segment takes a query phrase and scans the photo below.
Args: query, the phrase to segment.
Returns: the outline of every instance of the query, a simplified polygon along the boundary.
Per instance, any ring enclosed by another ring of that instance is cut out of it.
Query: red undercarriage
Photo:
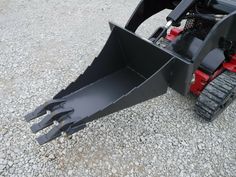
[[[195,80],[193,84],[191,85],[190,90],[193,94],[199,96],[203,90],[207,85],[209,83],[219,75],[225,70],[228,70],[236,73],[236,53],[234,56],[233,54],[230,60],[230,61],[223,63],[220,68],[216,70],[214,74],[210,75],[205,73],[199,69],[195,71]],[[177,28],[173,28],[170,32],[166,37],[167,40],[172,41],[178,36],[181,34],[182,30],[182,29]]]
[[[230,70],[228,71],[235,72],[236,74],[236,54],[232,56],[230,61],[228,62],[223,63],[219,69],[217,70],[216,71],[213,75],[209,75],[200,70],[199,69],[195,71],[195,82],[191,85],[190,90],[193,94],[197,95],[197,96],[201,94],[201,93],[208,83],[218,76],[220,74],[225,70]]]

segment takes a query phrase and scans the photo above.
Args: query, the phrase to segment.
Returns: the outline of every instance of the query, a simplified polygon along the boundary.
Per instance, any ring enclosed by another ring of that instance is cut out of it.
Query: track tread
[[[230,71],[225,71],[206,86],[206,87],[201,94],[197,100],[195,108],[195,111],[198,115],[207,120],[210,121],[214,120],[220,113],[224,111],[227,107],[236,97],[236,73],[228,72]]]

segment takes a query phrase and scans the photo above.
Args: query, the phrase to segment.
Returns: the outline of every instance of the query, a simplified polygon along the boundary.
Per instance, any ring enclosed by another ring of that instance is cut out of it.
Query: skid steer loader
[[[80,77],[67,87],[55,95],[53,99],[36,108],[32,113],[26,115],[26,121],[30,121],[38,117],[45,115],[41,121],[31,127],[32,131],[35,133],[51,125],[51,129],[47,134],[40,136],[37,140],[39,144],[44,144],[58,137],[63,133],[70,135],[86,127],[86,123],[107,115],[166,93],[168,87],[172,88],[184,96],[190,92],[198,96],[196,103],[195,112],[204,119],[211,121],[217,117],[236,97],[236,0],[230,0],[142,0],[139,4],[124,28],[115,25],[110,22],[111,33],[104,47],[99,55]],[[170,13],[166,18],[167,22],[165,26],[160,27],[147,39],[141,38],[134,33],[138,27],[148,18],[160,12],[165,9],[171,9]],[[180,27],[181,22],[185,24],[184,27]]]

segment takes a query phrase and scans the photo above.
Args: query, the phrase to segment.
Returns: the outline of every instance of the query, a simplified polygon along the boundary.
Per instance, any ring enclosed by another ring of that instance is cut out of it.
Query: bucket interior
[[[90,67],[86,70],[84,74],[68,87],[65,91],[70,93],[63,97],[67,100],[64,106],[67,107],[77,107],[73,114],[83,117],[89,116],[113,103],[123,96],[129,93],[133,89],[141,85],[155,73],[161,69],[172,57],[168,54],[150,43],[123,29],[115,27],[112,32],[105,46],[98,57],[94,61]]]

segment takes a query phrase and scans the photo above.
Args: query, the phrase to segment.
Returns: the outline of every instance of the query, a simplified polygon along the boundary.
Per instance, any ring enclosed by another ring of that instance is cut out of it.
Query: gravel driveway
[[[34,139],[37,135],[32,134],[29,128],[31,126],[25,122],[23,116],[37,106],[47,100],[78,77],[92,61],[102,48],[110,32],[107,21],[111,20],[123,26],[129,17],[139,1],[135,0],[30,0],[0,0],[0,127],[0,176],[50,176],[109,177],[125,176],[136,177],[175,177],[179,176],[188,177],[219,176],[230,177],[236,176],[236,102],[230,107],[214,123],[207,123],[199,119],[194,113],[193,108],[196,99],[192,96],[184,97],[170,89],[166,95],[154,99],[90,123],[87,128],[73,135],[71,139],[63,137],[42,146],[38,145]],[[157,26],[165,22],[159,19],[169,12],[164,12],[159,16],[153,17],[139,29],[138,34],[145,36],[152,33]]]

